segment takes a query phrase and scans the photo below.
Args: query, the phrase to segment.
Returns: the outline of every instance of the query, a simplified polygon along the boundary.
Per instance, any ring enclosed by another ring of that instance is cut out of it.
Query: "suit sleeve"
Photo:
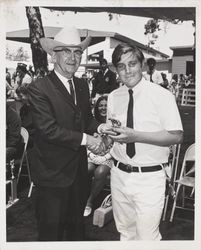
[[[111,73],[111,77],[110,82],[111,80],[110,91],[109,92],[113,91],[114,89],[118,88],[118,86],[116,78],[116,74],[112,72]]]
[[[91,98],[94,98],[96,95],[97,89],[96,91],[97,81],[97,77],[95,77],[92,81],[92,87]]]
[[[85,89],[85,94],[84,94],[86,98],[88,101],[87,110],[86,114],[84,114],[86,118],[86,130],[85,132],[89,134],[94,134],[92,133],[97,132],[97,128],[100,124],[100,123],[96,121],[92,113],[92,110],[90,102],[89,103],[90,96],[88,84],[85,84],[86,88]],[[84,82],[83,85],[84,87]]]
[[[80,147],[83,134],[81,133],[73,130],[67,129],[59,124],[58,123],[54,115],[54,112],[52,107],[51,106],[51,101],[35,83],[34,84],[30,84],[28,89],[29,95],[29,101],[31,106],[31,110],[33,121],[34,127],[36,128],[37,134],[49,143],[55,144],[59,146],[67,147],[76,150]]]

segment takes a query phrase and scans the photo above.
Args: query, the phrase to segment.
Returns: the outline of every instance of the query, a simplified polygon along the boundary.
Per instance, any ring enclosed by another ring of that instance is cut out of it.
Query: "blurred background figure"
[[[21,120],[18,114],[14,108],[8,103],[6,103],[6,162],[8,162],[11,160],[15,158],[22,152],[23,148],[23,141],[21,135]]]
[[[91,97],[97,99],[100,95],[107,94],[108,94],[118,87],[118,85],[116,79],[116,74],[112,71],[109,69],[108,64],[106,59],[101,59],[99,63],[100,65],[100,70],[96,75],[93,81],[93,88],[92,90]]]
[[[15,99],[17,96],[15,92],[15,90],[13,86],[12,85],[12,80],[10,72],[9,73],[8,68],[6,68],[6,96],[7,100],[11,99]]]
[[[8,68],[6,68],[6,80],[11,87],[11,75],[9,71],[8,72]]]
[[[112,167],[113,161],[111,156],[109,152],[105,155],[104,156],[96,155],[91,152],[88,149],[88,166],[89,182],[91,182],[92,181],[90,194],[89,195],[85,209],[84,214],[85,217],[90,215],[92,211],[93,205],[94,200],[101,191],[105,185],[107,180],[107,177],[110,173],[110,168]],[[95,105],[94,110],[94,115],[96,120],[101,123],[105,123],[106,121],[107,109],[107,96],[102,96],[100,97],[99,97]]]
[[[180,86],[179,83],[178,79],[178,75],[176,74],[175,73],[172,77],[169,87],[169,89],[175,97],[176,101],[178,99]]]
[[[184,88],[185,87],[185,83],[186,77],[184,74],[180,74],[179,77],[178,82],[181,88]]]
[[[167,78],[167,75],[166,74],[162,72],[161,75],[163,79],[163,84],[162,82],[161,86],[167,89],[169,84],[169,82]]]
[[[33,80],[33,79],[29,73],[27,69],[27,65],[23,63],[18,63],[17,66],[16,71],[13,75],[13,87],[15,91],[15,93],[20,86],[21,86],[30,84]],[[18,96],[16,96],[15,99],[18,99]]]
[[[155,83],[159,85],[162,85],[163,83],[163,79],[160,72],[155,69],[156,65],[156,60],[153,58],[148,58],[147,61],[147,68],[148,66],[147,72],[143,74],[145,79],[151,82]]]
[[[24,84],[30,84],[32,82],[32,78],[27,69],[27,65],[23,63],[18,63],[16,70],[17,74],[17,78],[16,79],[18,86],[20,86]]]
[[[30,105],[28,101],[28,91],[27,89],[29,85],[25,85],[25,84],[21,86],[16,90],[16,94],[17,93],[19,99],[17,100],[20,102],[20,106],[18,103],[19,110],[19,114],[21,119],[21,126],[25,128],[28,132],[29,134],[29,139],[27,147],[28,149],[32,147],[33,145],[33,141],[34,133],[35,131],[31,114]]]
[[[34,66],[30,65],[29,66],[28,72],[29,74],[32,78],[33,79],[35,75],[35,73],[33,69],[33,67]]]

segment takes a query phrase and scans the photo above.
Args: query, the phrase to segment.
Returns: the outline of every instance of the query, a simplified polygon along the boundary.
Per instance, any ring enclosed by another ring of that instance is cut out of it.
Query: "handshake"
[[[111,119],[111,124],[107,123],[104,123],[99,126],[99,130],[100,134],[95,133],[94,136],[87,135],[87,148],[93,153],[99,155],[105,155],[110,150],[112,146],[114,141],[111,137],[112,135],[116,137],[117,133],[113,131],[114,127],[119,127],[122,125],[117,120]]]
[[[87,148],[93,153],[97,155],[101,155],[102,156],[109,152],[113,144],[113,140],[108,136],[103,134],[99,134],[95,133],[94,136],[87,135]]]

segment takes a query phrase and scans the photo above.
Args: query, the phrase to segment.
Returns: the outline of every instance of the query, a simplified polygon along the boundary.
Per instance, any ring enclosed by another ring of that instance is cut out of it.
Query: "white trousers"
[[[124,241],[133,240],[161,240],[161,235],[159,231],[159,226],[164,204],[166,178],[165,173],[163,169],[159,171],[138,173],[127,173],[121,170],[114,166],[111,170],[111,185],[112,201],[113,211],[115,222],[117,229],[120,234],[120,240]]]

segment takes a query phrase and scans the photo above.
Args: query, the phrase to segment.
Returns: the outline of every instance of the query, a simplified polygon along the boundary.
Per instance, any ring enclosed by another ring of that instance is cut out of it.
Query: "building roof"
[[[170,49],[175,50],[185,50],[183,49],[187,50],[191,50],[194,49],[194,45],[189,45],[185,46],[171,46]]]
[[[110,37],[126,43],[130,43],[140,48],[141,49],[147,50],[154,53],[158,53],[162,56],[166,58],[170,57],[168,55],[147,46],[134,40],[115,32],[98,31],[85,29],[79,29],[82,41],[86,36],[90,36],[92,37],[92,41],[90,45],[96,44],[105,40],[106,37]],[[22,29],[24,30],[11,31],[6,33],[6,39],[9,40],[27,43],[30,43],[29,30],[30,29]],[[62,27],[58,27],[46,26],[42,28],[44,28],[45,37],[52,38],[58,33],[61,28]]]
[[[191,56],[195,55],[195,47],[194,45],[191,45],[187,46],[177,46],[171,47],[169,48],[173,50],[173,56],[186,56],[191,55]]]

